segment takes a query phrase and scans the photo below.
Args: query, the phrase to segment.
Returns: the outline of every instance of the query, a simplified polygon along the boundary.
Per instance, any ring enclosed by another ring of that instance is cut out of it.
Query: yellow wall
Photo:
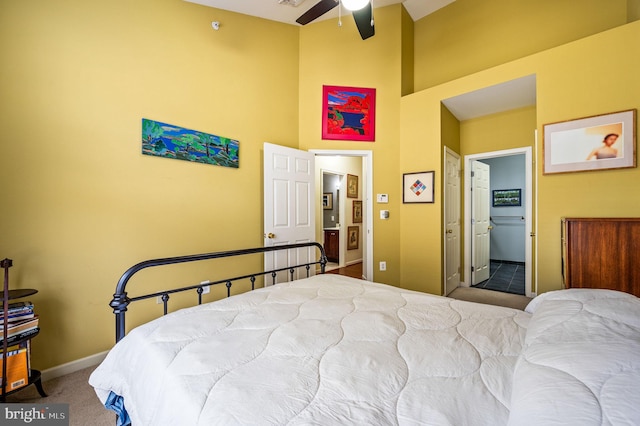
[[[538,78],[538,134],[543,135],[543,124],[640,107],[640,80],[636,77],[640,61],[640,55],[628,54],[640,48],[640,22],[636,21],[617,29],[555,49],[542,56]],[[539,176],[539,195],[538,257],[539,292],[561,287],[559,222],[562,216],[623,217],[635,217],[640,215],[640,168]],[[541,149],[538,154],[538,172],[543,161]],[[613,64],[608,60],[595,60],[595,58],[612,58]]]
[[[441,210],[442,190],[436,190],[433,204],[400,204],[401,223],[400,230],[401,247],[400,251],[401,287],[423,291],[429,291],[435,294],[441,294],[442,245],[441,218]],[[440,189],[442,185],[441,113],[440,102],[421,102],[421,97],[412,95],[401,99],[401,123],[400,144],[401,150],[399,178],[405,173],[431,171],[435,171],[434,187]]]
[[[399,208],[401,204],[400,179],[398,175],[400,102],[402,69],[402,6],[397,4],[375,10],[376,35],[364,41],[360,38],[352,18],[344,16],[342,28],[337,26],[337,20],[328,20],[310,24],[301,28],[300,37],[300,105],[299,140],[301,149],[371,150],[373,154],[374,193],[389,193],[389,204],[383,205],[374,204],[373,220],[374,238],[374,280],[400,285],[400,259],[398,234],[400,221]],[[354,86],[376,89],[376,133],[375,142],[331,141],[321,139],[322,85]],[[390,210],[390,220],[379,220],[379,209]],[[387,261],[387,271],[379,272],[378,261]]]
[[[338,29],[336,20],[323,21],[300,28],[174,0],[153,0],[96,2],[35,0],[0,3],[0,49],[3,53],[0,116],[3,132],[0,178],[4,184],[0,214],[2,256],[13,258],[12,288],[37,287],[40,291],[33,299],[41,316],[43,333],[34,340],[33,363],[42,370],[106,350],[113,343],[113,317],[107,305],[118,277],[134,262],[157,257],[262,245],[262,145],[264,141],[305,149],[372,150],[375,193],[389,193],[390,204],[373,206],[375,281],[439,293],[441,286],[441,191],[436,189],[434,204],[410,205],[402,204],[401,173],[434,169],[437,189],[441,186],[443,99],[534,73],[538,81],[537,129],[545,123],[638,107],[637,50],[640,28],[636,22],[568,44],[526,56],[527,45],[514,47],[507,55],[485,46],[501,46],[506,31],[502,24],[494,31],[486,25],[463,33],[482,40],[467,53],[425,35],[427,21],[409,23],[400,4],[376,9],[376,36],[362,42],[349,16]],[[563,215],[637,215],[638,169],[542,176],[539,168],[539,292],[559,287],[559,218]],[[145,117],[240,140],[240,169],[230,169],[140,155],[140,120]],[[321,89],[323,84],[377,88],[377,118],[375,143],[321,140]],[[618,25],[624,14],[616,1],[606,13],[592,0],[595,12],[571,7],[574,20],[596,32]],[[444,67],[442,79],[450,80],[460,73],[469,75],[402,97],[409,90],[406,47],[408,27],[415,25],[415,89],[434,85],[430,71]],[[539,24],[551,13],[533,15],[525,4],[513,20]],[[439,46],[450,54],[434,65],[425,50]],[[390,220],[379,220],[379,209],[390,209]],[[377,272],[378,261],[387,261],[387,272]],[[446,65],[470,64],[468,69],[449,69]],[[222,22],[219,32],[211,29],[213,19]],[[567,42],[555,35],[553,46]],[[567,16],[564,1],[557,14]],[[201,280],[196,272],[184,280]],[[570,40],[583,34],[574,28]]]
[[[12,288],[37,288],[40,292],[32,298],[40,315],[42,332],[33,342],[33,365],[44,369],[109,349],[113,342],[113,317],[108,305],[119,277],[131,264],[150,258],[258,246],[262,244],[262,142],[269,141],[291,146],[298,145],[298,28],[173,0],[153,0],[90,2],[80,0],[40,1],[0,3],[0,49],[2,56],[0,86],[0,126],[3,130],[0,177],[2,183],[0,254],[15,261],[10,273]],[[141,155],[141,121],[143,117],[236,139],[240,141],[240,169],[225,168]],[[223,22],[219,31],[211,30],[212,20]]]
[[[627,23],[627,0],[549,0],[529,1],[497,0],[458,0],[415,22],[415,90],[417,91],[553,47]]]
[[[535,150],[536,110],[536,106],[531,106],[489,115],[460,122],[460,153],[464,156],[494,151],[508,150],[515,148],[531,147]],[[462,270],[461,279],[465,281],[464,255],[462,255]],[[463,221],[460,234],[464,236],[464,226],[467,221]],[[462,187],[466,185],[463,172],[461,183]],[[531,248],[534,254],[534,240],[530,240]],[[533,201],[532,211],[535,211],[535,199]],[[461,205],[464,212],[464,195]],[[465,245],[461,244],[464,253]]]
[[[460,129],[460,122],[442,103],[441,108],[441,116],[442,138],[442,144],[460,155],[461,150]]]
[[[402,81],[401,94],[404,95],[411,94],[414,90],[414,77],[415,73],[414,66],[414,57],[415,53],[414,38],[415,29],[413,20],[406,10],[407,9],[402,8],[401,46],[402,52]]]
[[[527,75],[536,74],[537,82],[536,123],[538,134],[542,134],[544,124],[640,107],[640,82],[636,77],[640,57],[629,53],[637,50],[640,39],[640,21],[611,30],[430,88],[403,98],[401,108],[401,169],[409,168],[417,160],[409,154],[421,148],[430,168],[436,170],[436,179],[440,179],[440,160],[432,148],[423,146],[431,140],[441,140],[440,101],[445,99]],[[561,288],[559,223],[562,216],[639,216],[640,206],[637,201],[640,194],[640,168],[556,175],[542,175],[542,141],[540,137],[537,152],[535,171],[538,184],[538,209],[537,238],[538,252],[537,271],[538,293]],[[402,285],[435,293],[441,289],[441,258],[436,259],[426,248],[439,242],[441,219],[431,206],[422,206],[419,211],[402,211]],[[509,142],[479,144],[465,148],[461,141],[461,149],[490,151],[511,147]],[[407,222],[419,219],[430,226],[416,229]],[[441,200],[436,193],[436,203]],[[523,117],[528,123],[531,118]]]
[[[460,122],[460,152],[463,156],[491,151],[497,151],[525,147],[533,147],[535,141],[536,119],[536,108],[533,106],[502,112]]]
[[[627,21],[630,22],[640,19],[640,0],[627,0]]]

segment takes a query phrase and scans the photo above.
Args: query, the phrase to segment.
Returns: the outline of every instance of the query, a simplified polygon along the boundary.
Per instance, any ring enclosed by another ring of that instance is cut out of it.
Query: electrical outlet
[[[382,271],[386,271],[386,261],[380,261],[379,264],[379,270]]]
[[[210,293],[210,286],[207,285],[202,287],[202,294],[206,294]],[[203,284],[207,284],[211,282],[209,280],[205,280],[200,283],[201,285]]]

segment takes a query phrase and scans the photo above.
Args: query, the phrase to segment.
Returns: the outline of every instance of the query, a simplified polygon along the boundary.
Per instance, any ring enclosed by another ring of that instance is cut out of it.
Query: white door
[[[444,236],[445,244],[445,277],[444,294],[447,295],[460,285],[460,267],[461,263],[460,252],[460,156],[446,148],[445,159],[445,191],[444,196],[445,210],[444,214],[445,218],[445,232]]]
[[[282,245],[315,241],[315,155],[308,152],[264,142],[264,246]],[[318,260],[320,252],[314,247],[300,249],[265,253],[265,270],[284,268],[290,265]],[[276,282],[284,282],[290,279],[289,271],[278,272]],[[303,267],[296,272],[295,279],[307,276]],[[265,277],[265,285],[272,285],[271,277]],[[311,268],[312,275],[316,268]]]
[[[489,165],[476,161],[471,161],[472,196],[471,217],[472,236],[472,286],[489,279],[490,274],[490,232],[491,228],[490,221],[490,169]]]

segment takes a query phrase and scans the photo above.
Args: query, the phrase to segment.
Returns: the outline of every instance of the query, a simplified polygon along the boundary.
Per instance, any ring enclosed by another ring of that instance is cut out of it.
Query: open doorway
[[[338,238],[337,249],[338,255],[336,264],[338,273],[368,280],[373,280],[373,246],[372,213],[373,209],[372,160],[372,151],[330,150],[309,150],[316,155],[316,174],[318,182],[323,182],[326,174],[328,179],[326,184],[318,185],[318,190],[321,195],[317,216],[324,219],[317,221],[317,240],[326,242],[328,238]],[[329,193],[333,194],[332,204],[337,202],[337,209],[325,209],[325,198],[329,200]],[[324,221],[325,211],[328,218]],[[353,275],[357,267],[358,273]]]
[[[343,255],[341,258],[341,249],[343,245],[341,240],[341,222],[345,214],[342,210],[344,203],[341,199],[342,192],[341,187],[345,175],[321,169],[322,183],[322,224],[323,242],[328,262],[326,269],[328,271],[344,266],[345,261]],[[326,157],[327,160],[332,157]]]
[[[465,203],[465,285],[524,295],[531,297],[532,267],[531,233],[532,213],[532,151],[530,147],[470,155],[465,157],[465,181],[464,185]],[[486,189],[480,183],[480,191],[474,187],[474,177],[472,173],[476,165],[481,165],[480,169],[486,176]],[[485,192],[487,196],[477,196]],[[484,272],[476,274],[476,270]]]
[[[343,246],[347,250],[353,250],[359,247],[363,250],[358,260],[361,264],[360,279],[373,280],[373,231],[372,227],[373,195],[373,151],[335,150],[301,150],[265,142],[263,163],[264,211],[263,217],[264,227],[264,245],[268,246],[313,241],[322,241],[322,212],[323,208],[322,177],[317,164],[318,159],[333,157],[336,165],[340,158],[350,158],[359,164],[359,175],[351,175],[349,170],[337,174],[347,174],[341,183],[340,194],[348,193],[347,198],[351,201],[349,210],[346,206],[345,196],[340,195],[340,216],[352,222],[344,236],[349,239]],[[299,261],[312,257],[312,249],[287,252],[283,259],[265,254],[265,265],[271,265],[268,269],[275,269],[279,263],[288,256],[297,256]]]

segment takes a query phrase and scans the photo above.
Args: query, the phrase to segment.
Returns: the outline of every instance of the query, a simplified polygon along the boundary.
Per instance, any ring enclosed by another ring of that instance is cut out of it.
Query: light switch
[[[387,220],[385,219],[389,219],[389,211],[387,210],[380,210],[380,219]]]

